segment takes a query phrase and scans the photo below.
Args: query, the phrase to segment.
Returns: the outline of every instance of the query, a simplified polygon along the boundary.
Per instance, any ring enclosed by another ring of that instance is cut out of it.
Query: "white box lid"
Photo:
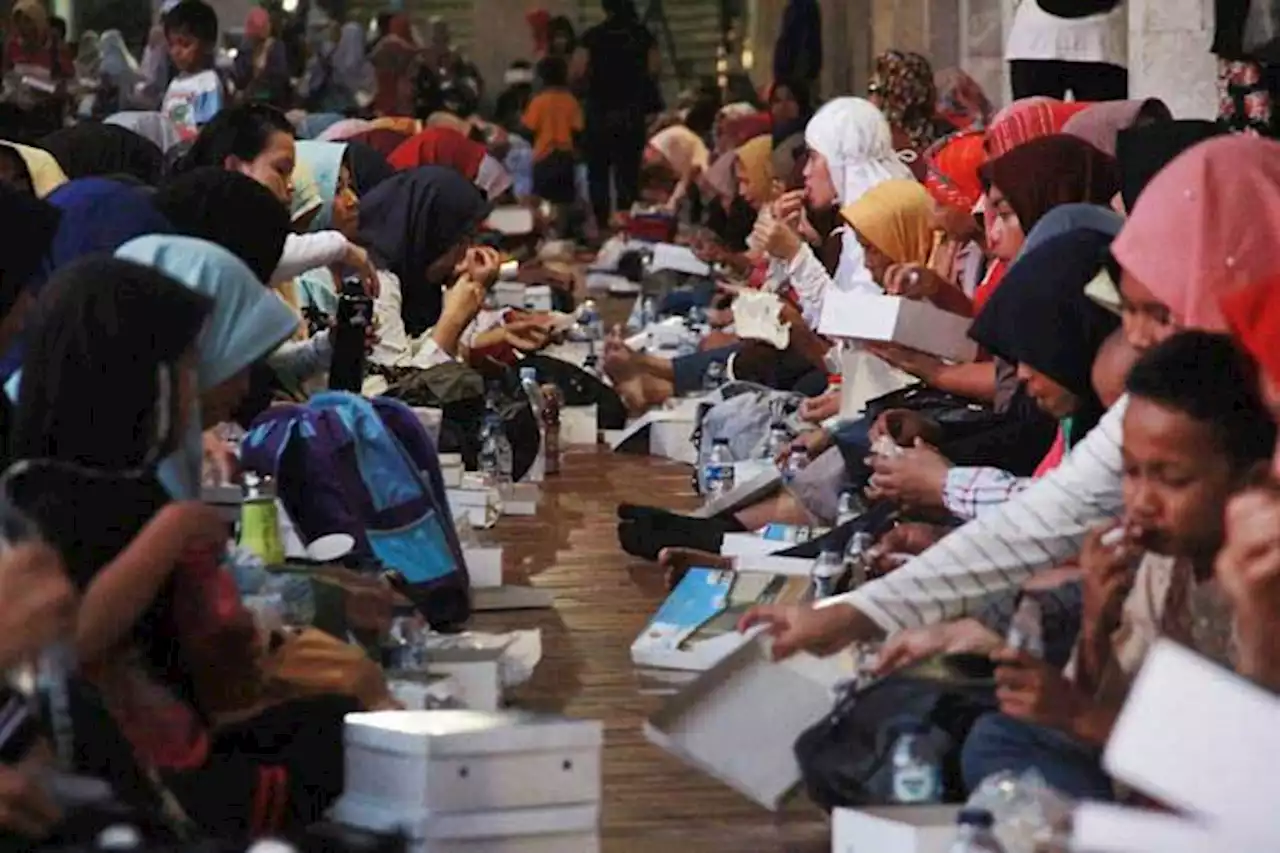
[[[379,832],[403,832],[412,839],[457,840],[586,833],[598,830],[600,811],[599,804],[435,814],[425,810],[406,810],[399,806],[391,809],[362,797],[344,794],[333,808],[333,818],[344,824]]]
[[[348,714],[345,719],[345,742],[348,747],[364,747],[406,755],[462,756],[530,752],[600,747],[603,742],[603,723],[598,720],[580,720],[518,711],[490,712],[463,710],[435,710],[431,711],[385,711]]]

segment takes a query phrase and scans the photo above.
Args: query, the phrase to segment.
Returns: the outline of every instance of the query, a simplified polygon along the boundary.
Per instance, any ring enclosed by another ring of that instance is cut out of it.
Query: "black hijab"
[[[84,123],[59,130],[43,138],[38,145],[51,154],[70,179],[119,175],[128,175],[149,186],[157,186],[165,173],[165,155],[155,143],[126,128],[108,124]]]
[[[268,283],[280,260],[291,226],[289,211],[268,189],[245,175],[214,167],[201,167],[182,174],[165,183],[153,198],[155,206],[181,234],[206,240],[222,246],[244,261],[263,283]]]
[[[1091,376],[1093,364],[1102,345],[1119,326],[1119,318],[1087,297],[1083,290],[1110,261],[1111,236],[1088,228],[1075,230],[1050,239],[1019,258],[1008,270],[1000,285],[974,321],[968,334],[981,346],[1012,364],[1024,364],[1052,379],[1079,398],[1082,408],[1072,416],[1072,442],[1080,440],[1096,423],[1105,409],[1093,389]]]
[[[58,210],[48,203],[6,185],[0,183],[0,221],[5,225],[0,231],[0,319],[8,313],[23,290],[36,279],[40,278],[47,261],[54,237],[57,232],[61,216]]]
[[[775,148],[793,136],[802,135],[813,115],[812,95],[810,85],[802,80],[789,81],[782,80],[775,83],[775,87],[784,87],[789,89],[800,108],[800,114],[796,119],[780,123],[775,122],[772,128],[772,136]]]
[[[1224,133],[1223,127],[1213,122],[1200,120],[1179,120],[1132,127],[1120,131],[1117,137],[1117,155],[1121,184],[1120,190],[1127,210],[1132,212],[1142,191],[1161,170],[1180,154],[1199,143]]]
[[[357,194],[363,196],[397,172],[387,161],[385,156],[374,148],[364,143],[349,140],[345,142],[347,161],[350,167]]]
[[[442,282],[426,280],[427,268],[475,231],[488,215],[489,205],[479,190],[456,170],[438,166],[425,166],[397,173],[361,198],[359,242],[369,250],[382,265],[399,277],[402,291],[402,316],[409,334],[418,335],[432,327],[439,318],[442,306]]]

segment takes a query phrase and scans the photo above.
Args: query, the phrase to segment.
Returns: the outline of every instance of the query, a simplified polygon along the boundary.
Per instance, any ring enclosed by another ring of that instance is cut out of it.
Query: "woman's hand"
[[[218,510],[202,501],[189,500],[167,503],[153,519],[168,542],[172,543],[177,555],[187,547],[224,546],[228,539],[230,526]]]
[[[497,282],[501,265],[501,256],[497,250],[484,246],[475,246],[468,249],[455,271],[460,275],[479,285],[482,291],[486,291]]]
[[[749,245],[758,246],[770,255],[784,261],[790,262],[801,250],[803,242],[796,229],[775,215],[773,219],[763,219],[758,221],[749,239]]]
[[[75,634],[78,597],[71,583],[59,553],[47,544],[37,542],[21,543],[0,555],[0,619],[0,668],[7,669],[32,656],[51,643]]]
[[[795,438],[792,442],[782,449],[775,460],[776,465],[780,468],[786,464],[793,453],[800,449],[804,450],[809,460],[813,460],[831,447],[834,441],[834,436],[830,431],[821,429],[805,431]]]
[[[442,319],[447,317],[464,328],[477,316],[483,306],[486,295],[486,288],[469,275],[464,275],[451,287],[445,291],[441,315]]]
[[[917,439],[915,445],[894,456],[874,455],[868,458],[867,463],[873,470],[866,495],[872,500],[887,499],[915,509],[943,508],[943,489],[951,463],[934,448]]]
[[[240,473],[239,460],[235,453],[225,440],[219,436],[216,428],[205,431],[202,435],[203,465],[204,471],[216,473],[218,477],[218,485],[233,485],[240,482]]]
[[[975,619],[963,619],[958,621],[898,631],[882,646],[875,668],[875,675],[883,676],[936,656],[946,654],[976,654],[988,656],[1001,647],[1004,639]]]
[[[550,342],[551,332],[548,322],[542,318],[530,317],[509,322],[503,326],[506,342],[514,348],[523,352],[535,352],[545,347]]]
[[[36,767],[12,767],[0,765],[0,828],[32,840],[44,839],[49,836],[62,819],[62,813],[48,793],[35,772]],[[23,762],[29,765],[33,762]]]
[[[996,664],[996,695],[1002,713],[1022,721],[1058,730],[1091,743],[1104,743],[1109,729],[1109,723],[1099,720],[1100,710],[1093,700],[1085,696],[1053,666],[1023,651],[1003,646],[990,656]]]
[[[942,539],[948,531],[940,526],[919,522],[905,522],[897,525],[882,536],[867,554],[873,573],[877,576],[888,574],[899,566],[903,555],[915,556],[924,552]]]
[[[820,424],[840,413],[841,394],[834,390],[829,390],[816,397],[804,399],[799,408],[799,414],[801,419],[809,423]]]
[[[810,222],[807,215],[805,190],[796,190],[784,194],[775,201],[771,209],[772,217],[778,221],[790,227],[799,237],[812,246],[817,246],[821,244],[822,240]]]
[[[910,374],[928,383],[932,382],[946,363],[937,357],[890,342],[879,342],[865,341],[861,343],[865,350],[900,370]]]
[[[377,272],[365,249],[352,243],[348,242],[347,249],[343,259],[343,264],[354,271],[361,279],[366,295],[374,299],[378,298],[380,287]],[[336,279],[340,287],[341,278]]]
[[[935,272],[924,264],[909,263],[891,265],[885,274],[884,289],[886,293],[920,301],[930,300],[937,294],[941,287],[950,286]]]

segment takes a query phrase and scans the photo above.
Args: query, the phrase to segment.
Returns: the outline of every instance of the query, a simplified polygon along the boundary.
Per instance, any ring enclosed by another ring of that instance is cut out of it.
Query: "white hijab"
[[[806,127],[805,140],[810,149],[819,152],[827,160],[840,206],[846,206],[856,201],[869,189],[889,179],[910,179],[914,176],[893,149],[891,128],[881,111],[867,100],[854,97],[842,97],[827,103],[815,114]]]

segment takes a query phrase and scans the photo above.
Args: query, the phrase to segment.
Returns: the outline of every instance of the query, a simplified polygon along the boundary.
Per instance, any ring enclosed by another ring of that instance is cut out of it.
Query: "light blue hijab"
[[[304,140],[296,142],[297,159],[309,169],[321,195],[322,205],[312,224],[311,231],[327,230],[331,228],[333,208],[340,177],[340,171],[347,147],[345,143]]]
[[[1118,235],[1125,222],[1124,217],[1109,208],[1087,203],[1071,203],[1054,207],[1039,220],[1027,236],[1017,257],[1021,258],[1050,240],[1070,232],[1082,229],[1092,230],[1114,237]]]
[[[198,343],[198,390],[207,391],[240,373],[284,343],[297,330],[298,318],[272,291],[262,285],[244,263],[220,246],[190,237],[150,235],[134,239],[117,250],[116,256],[158,269],[187,286],[214,299],[216,304]],[[199,499],[203,458],[201,413],[197,403],[179,449],[160,465],[160,479],[175,499]]]

